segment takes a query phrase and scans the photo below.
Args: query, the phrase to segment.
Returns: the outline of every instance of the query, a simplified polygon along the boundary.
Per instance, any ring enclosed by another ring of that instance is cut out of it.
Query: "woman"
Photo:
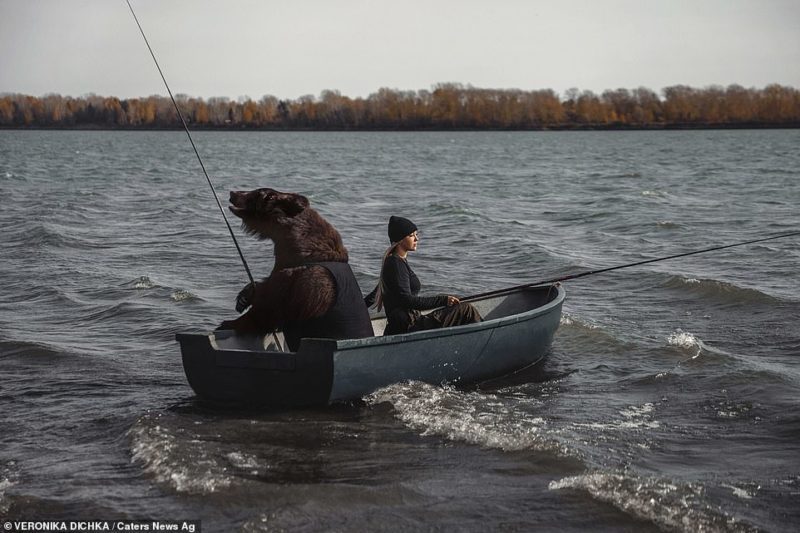
[[[377,287],[364,299],[368,307],[375,303],[379,311],[384,306],[386,310],[387,324],[383,335],[390,335],[467,324],[482,321],[481,316],[471,304],[459,301],[457,297],[450,295],[441,295],[424,297],[418,295],[421,287],[420,281],[411,269],[407,260],[408,252],[416,251],[419,240],[417,226],[411,221],[402,217],[391,216],[388,225],[388,233],[391,244],[384,255],[380,280]],[[424,315],[420,311],[441,308]]]

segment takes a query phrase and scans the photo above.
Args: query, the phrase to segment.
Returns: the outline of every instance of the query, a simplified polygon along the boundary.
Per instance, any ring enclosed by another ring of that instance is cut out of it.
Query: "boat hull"
[[[482,323],[399,335],[347,340],[302,339],[297,352],[285,352],[264,348],[265,339],[237,336],[231,331],[219,331],[209,334],[178,334],[184,367],[190,386],[201,399],[218,403],[232,403],[256,406],[302,406],[356,400],[382,387],[398,382],[414,380],[435,384],[469,385],[500,377],[543,361],[560,322],[564,291],[561,286],[517,290],[509,294],[472,302],[486,319]],[[382,332],[382,318],[376,318],[373,325],[377,333]]]

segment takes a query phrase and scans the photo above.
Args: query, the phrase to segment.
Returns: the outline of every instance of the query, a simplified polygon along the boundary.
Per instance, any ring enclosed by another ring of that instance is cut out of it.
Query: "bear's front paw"
[[[235,329],[234,325],[234,321],[230,320],[226,320],[221,323],[216,329],[217,331],[220,330],[231,330]]]
[[[255,283],[249,283],[239,292],[236,299],[236,303],[235,308],[237,312],[241,313],[249,307],[251,306],[253,298],[255,291]]]

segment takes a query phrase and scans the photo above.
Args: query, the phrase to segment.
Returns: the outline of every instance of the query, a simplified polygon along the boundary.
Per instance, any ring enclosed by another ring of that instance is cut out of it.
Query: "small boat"
[[[220,330],[206,334],[180,333],[175,336],[180,344],[184,369],[190,385],[200,399],[216,403],[269,407],[310,406],[357,400],[382,387],[395,383],[414,380],[433,384],[472,385],[508,375],[543,361],[559,324],[565,292],[561,285],[515,288],[462,299],[474,304],[484,318],[480,323],[383,337],[386,320],[382,314],[371,318],[376,337],[344,340],[302,338],[297,352],[288,352],[278,349],[284,343],[280,332],[263,337],[236,335],[234,331]]]

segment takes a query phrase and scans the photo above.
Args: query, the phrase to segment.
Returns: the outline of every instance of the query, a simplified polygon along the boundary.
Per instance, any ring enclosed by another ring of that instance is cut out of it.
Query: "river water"
[[[567,281],[563,318],[541,376],[493,389],[465,390],[411,382],[389,386],[352,405],[278,412],[217,411],[196,402],[183,374],[175,332],[208,330],[234,315],[233,299],[247,278],[184,132],[0,132],[0,517],[7,519],[200,519],[204,531],[520,530],[601,531],[793,531],[800,527],[800,239],[793,237]],[[302,193],[342,234],[363,292],[373,288],[387,241],[385,223],[392,213],[413,219],[421,230],[420,250],[409,258],[427,293],[467,294],[800,229],[800,130],[764,131],[456,133],[195,133],[195,140],[224,203],[228,190],[267,187]],[[271,269],[272,245],[247,237],[235,225],[245,256],[258,277]]]

